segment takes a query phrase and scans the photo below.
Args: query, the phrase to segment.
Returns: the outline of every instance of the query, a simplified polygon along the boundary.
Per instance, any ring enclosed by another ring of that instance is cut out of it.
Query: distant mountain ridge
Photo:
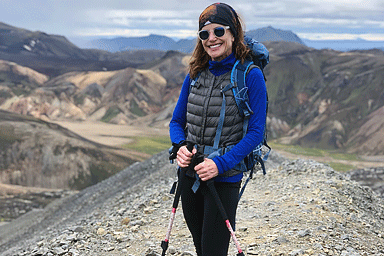
[[[303,42],[308,46],[317,49],[331,49],[339,51],[365,50],[374,49],[379,49],[384,51],[384,41],[370,41],[362,39],[348,40],[312,40],[304,39]]]
[[[246,35],[250,37],[255,39],[260,42],[275,41],[295,42],[300,44],[305,45],[301,39],[294,33],[291,31],[286,30],[276,29],[271,26],[266,27],[246,32]]]
[[[92,58],[91,52],[82,50],[73,44],[63,36],[55,35],[49,35],[43,32],[37,31],[32,32],[27,30],[11,26],[0,22],[0,50],[9,53],[20,53],[27,56],[30,55],[39,55],[49,57],[60,57],[65,58],[67,57],[83,59]]]
[[[132,51],[116,54],[110,52],[97,49],[82,49],[76,46],[63,36],[55,35],[51,35],[38,31],[31,31],[24,29],[11,26],[0,22],[0,59],[17,63],[24,66],[29,67],[39,72],[52,77],[71,71],[89,71],[118,70],[130,67],[137,67],[153,60],[160,58],[165,55],[165,51],[153,50],[137,53]]]
[[[169,51],[171,50],[176,51],[180,51],[186,53],[192,52],[195,44],[195,39],[187,39],[176,41],[166,36],[158,35],[150,34],[152,35],[141,37],[121,37],[110,39],[99,39],[90,41],[86,48],[93,48],[113,52],[117,52],[135,50],[146,50],[150,49],[154,50]]]
[[[318,49],[331,49],[339,51],[361,50],[378,49],[384,50],[384,41],[369,41],[361,39],[351,40],[317,40],[301,39],[298,35],[291,31],[273,28],[272,26],[261,28],[248,31],[247,30],[246,35],[260,42],[269,42],[276,41],[293,42],[313,48]],[[98,39],[90,41],[84,48],[93,48],[113,52],[136,50],[152,49],[164,51],[179,51],[185,53],[192,53],[193,50],[196,43],[196,39],[184,39],[177,41],[166,36],[150,34],[152,35],[141,37],[122,37],[111,39]]]
[[[186,53],[192,53],[193,50],[196,43],[196,39],[184,39],[176,41],[166,36],[150,34],[152,35],[141,37],[122,37],[111,39],[99,39],[90,41],[88,47],[90,48],[94,48],[113,52],[131,50],[136,50],[153,49],[165,51],[180,51]],[[269,27],[253,30],[246,32],[246,35],[251,37],[261,42],[272,41],[278,41],[295,42],[300,44],[304,44],[297,35],[290,31],[278,29],[269,26]]]

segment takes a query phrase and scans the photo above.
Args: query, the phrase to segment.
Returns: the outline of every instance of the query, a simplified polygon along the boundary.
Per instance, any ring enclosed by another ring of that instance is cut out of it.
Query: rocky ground
[[[328,166],[309,160],[287,160],[274,153],[269,161],[268,173],[265,177],[259,172],[248,185],[238,208],[236,235],[246,255],[316,255],[320,256],[331,255],[384,255],[384,201],[368,187],[363,187],[345,175],[336,172]],[[164,238],[169,220],[173,197],[168,193],[172,183],[175,179],[175,166],[168,164],[166,151],[144,162],[135,164],[114,176],[76,194],[55,201],[42,210],[31,211],[10,224],[0,226],[0,255],[104,255],[108,256],[129,255],[161,255],[160,243]],[[172,232],[167,255],[195,255],[191,239],[179,206]],[[237,255],[236,247],[231,242],[229,255]]]

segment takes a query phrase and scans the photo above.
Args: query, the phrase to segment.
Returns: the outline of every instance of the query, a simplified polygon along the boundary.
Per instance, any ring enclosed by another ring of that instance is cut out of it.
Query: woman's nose
[[[208,40],[211,41],[211,40],[215,40],[216,38],[216,36],[214,32],[212,31],[210,31],[209,34]]]

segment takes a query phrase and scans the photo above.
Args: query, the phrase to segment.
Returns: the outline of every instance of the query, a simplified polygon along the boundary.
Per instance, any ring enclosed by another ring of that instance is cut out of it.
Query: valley
[[[110,146],[123,148],[123,146],[134,142],[136,138],[142,137],[143,138],[158,136],[165,137],[169,136],[168,127],[145,127],[130,125],[117,125],[99,122],[90,122],[86,121],[82,122],[58,121],[56,123],[92,141],[102,144]],[[348,155],[353,155],[346,153],[335,153],[329,152],[319,149],[312,149],[298,148],[290,145],[278,144],[272,141],[271,145],[273,150],[287,158],[292,160],[300,158],[303,159],[312,159],[316,161],[328,164],[336,164],[352,166],[352,169],[357,169],[369,167],[384,167],[384,156],[379,155],[374,158],[370,157],[353,157],[356,159],[346,159]],[[317,153],[308,154],[309,150]],[[164,150],[170,146],[170,144],[165,146]],[[143,152],[135,152],[138,154],[143,154]],[[129,154],[133,153],[132,149]]]
[[[138,162],[142,162],[170,147],[168,125],[187,71],[190,54],[181,51],[143,50],[112,52],[92,49],[79,49],[64,38],[39,32],[33,33],[0,23],[0,29],[10,34],[0,35],[0,68],[0,205],[7,206],[0,210],[0,222],[15,218],[31,210],[42,208],[54,200],[94,185]],[[289,159],[310,159],[327,164],[335,170],[344,172],[354,169],[384,167],[384,93],[384,52],[376,49],[360,51],[341,52],[329,49],[317,50],[301,43],[281,40],[264,42],[269,52],[270,62],[265,70],[269,100],[269,109],[267,121],[268,138],[274,151]],[[7,41],[13,35],[15,40]]]
[[[124,144],[132,143],[134,137],[140,137],[163,136],[169,136],[168,127],[161,128],[157,127],[156,128],[150,127],[144,127],[137,125],[118,125],[101,122],[85,121],[80,122],[70,121],[56,121],[56,123],[80,135],[81,136],[98,143],[110,146],[120,146]]]

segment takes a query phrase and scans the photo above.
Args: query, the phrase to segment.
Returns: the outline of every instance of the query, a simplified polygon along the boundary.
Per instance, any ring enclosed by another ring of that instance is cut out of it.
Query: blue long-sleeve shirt
[[[246,85],[248,88],[249,103],[253,113],[250,118],[246,135],[244,136],[242,140],[229,151],[222,156],[218,156],[212,159],[217,166],[220,174],[233,168],[251,152],[262,141],[264,133],[266,116],[266,88],[264,78],[260,69],[255,68],[250,71],[246,77]],[[182,86],[181,92],[170,123],[170,137],[172,142],[178,144],[186,139],[185,133],[188,96],[191,79],[189,73],[186,77]],[[224,74],[231,71],[236,61],[234,54],[232,54],[225,59],[219,62],[213,61],[209,61],[209,71],[216,76]],[[224,182],[236,182],[242,179],[242,174],[230,177],[223,177],[219,176],[215,178],[215,181]]]

